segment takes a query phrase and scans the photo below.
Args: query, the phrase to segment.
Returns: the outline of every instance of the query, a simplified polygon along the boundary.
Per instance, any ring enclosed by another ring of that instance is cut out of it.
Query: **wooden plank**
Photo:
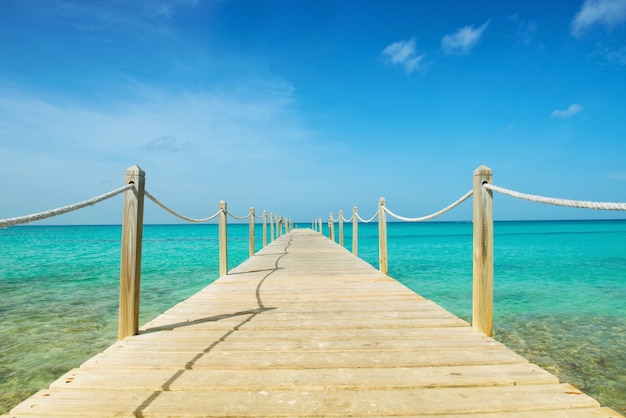
[[[493,365],[526,362],[525,359],[509,350],[469,350],[459,351],[454,349],[412,352],[408,351],[386,352],[354,351],[322,352],[318,351],[272,352],[235,352],[213,351],[210,346],[203,352],[198,353],[176,352],[145,352],[108,350],[95,356],[83,364],[89,367],[160,368],[167,364],[167,367],[179,369],[218,369],[226,367],[230,369],[297,368],[402,367],[422,367],[488,364]]]
[[[40,391],[12,412],[18,414],[45,410],[52,414],[65,414],[69,411],[79,411],[77,415],[96,416],[129,416],[129,412],[146,417],[155,416],[283,416],[287,417],[308,416],[375,416],[457,414],[462,413],[480,414],[497,412],[535,412],[538,416],[543,411],[553,409],[555,404],[561,409],[570,408],[598,408],[597,402],[571,386],[564,384],[546,385],[500,386],[473,388],[435,388],[380,390],[348,390],[326,391],[299,390],[167,391],[160,392],[128,390],[120,391],[100,390],[96,397],[93,390],[61,390],[51,389]]]
[[[167,382],[169,390],[260,390],[272,387],[279,390],[297,387],[302,390],[373,389],[395,388],[462,387],[474,385],[487,386],[512,386],[524,384],[547,384],[558,383],[558,379],[537,366],[526,363],[517,363],[495,367],[490,365],[409,368],[347,368],[325,369],[256,369],[249,371],[220,369],[210,370],[145,369],[140,373],[131,373],[128,369],[114,368],[107,369],[83,367],[69,372],[50,385],[52,389],[78,388],[83,389],[130,389],[161,390]]]
[[[619,417],[612,409],[600,408],[595,400],[554,377],[432,302],[416,294],[313,231],[297,230],[282,236],[211,285],[143,326],[139,335],[127,337],[65,375],[12,410],[11,416],[39,417],[96,416],[296,416],[503,417]]]

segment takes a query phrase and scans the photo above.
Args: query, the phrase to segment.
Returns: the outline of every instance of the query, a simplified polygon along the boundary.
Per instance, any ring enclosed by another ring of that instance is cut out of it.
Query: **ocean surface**
[[[494,337],[525,357],[594,397],[604,404],[626,415],[626,225],[625,221],[583,221],[495,222]],[[116,341],[121,226],[22,226],[0,229],[0,414]],[[472,274],[472,223],[427,222],[418,224],[388,223],[389,274],[420,294],[433,300],[465,320],[471,320]],[[144,323],[206,286],[218,277],[217,225],[200,225],[146,225],[144,233],[140,323]],[[229,229],[229,264],[231,268],[248,258],[248,225],[231,225]],[[374,266],[378,264],[377,224],[359,225],[359,255]],[[351,225],[346,223],[344,243],[351,248]],[[256,226],[256,248],[261,249],[261,226]]]

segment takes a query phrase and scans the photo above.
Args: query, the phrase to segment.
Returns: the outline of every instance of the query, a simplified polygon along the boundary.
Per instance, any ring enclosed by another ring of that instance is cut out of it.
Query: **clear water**
[[[496,222],[495,230],[494,336],[519,353],[622,413],[626,411],[626,221],[552,221],[548,222]],[[0,230],[0,413],[6,412],[18,402],[109,345],[116,340],[119,282],[120,226],[24,226]],[[412,289],[468,321],[471,317],[472,271],[472,223],[428,223],[416,224],[390,223],[388,229],[389,273]],[[213,225],[148,225],[144,229],[141,324],[209,284],[218,277],[217,227]],[[229,255],[232,268],[248,257],[248,225],[229,225]],[[376,267],[378,263],[378,240],[376,224],[360,224],[359,229],[359,255]],[[346,223],[344,243],[351,248],[351,227]],[[256,227],[256,248],[261,248],[262,228]]]

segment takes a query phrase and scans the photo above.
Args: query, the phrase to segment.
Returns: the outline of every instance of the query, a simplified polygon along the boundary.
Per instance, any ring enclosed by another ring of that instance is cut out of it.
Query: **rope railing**
[[[254,242],[254,231],[255,219],[263,219],[263,247],[267,246],[267,212],[263,210],[263,216],[255,216],[254,208],[250,208],[250,213],[246,216],[240,217],[228,212],[225,201],[220,201],[218,211],[209,217],[200,219],[188,217],[175,211],[145,190],[145,173],[139,166],[133,166],[126,170],[125,185],[119,188],[91,199],[39,213],[0,220],[0,228],[4,228],[41,220],[78,210],[98,203],[120,194],[124,193],[124,208],[122,222],[119,313],[118,324],[118,339],[138,333],[139,307],[139,290],[140,286],[144,199],[146,197],[151,200],[159,207],[170,214],[184,221],[195,223],[205,223],[218,218],[219,250],[219,267],[220,275],[226,275],[228,271],[227,242],[227,216],[241,221],[249,218],[250,242],[250,256],[254,255],[255,251]],[[273,224],[275,218],[277,232],[279,236],[283,233],[283,227],[286,233],[293,227],[293,222],[276,214],[274,219],[270,214],[272,230],[271,240],[274,241]]]
[[[473,190],[471,190],[454,202],[448,206],[440,210],[429,215],[413,218],[404,217],[396,214],[390,210],[386,207],[383,207],[383,210],[396,219],[407,222],[421,222],[433,219],[439,216],[444,214],[453,209],[468,199],[473,195]]]
[[[240,221],[246,220],[250,218],[251,214],[249,214],[245,216],[242,217],[238,216],[235,215],[230,212],[227,212],[227,215],[232,218],[238,220],[242,220]]]
[[[491,184],[484,184],[483,187],[490,190],[512,197],[533,202],[560,206],[598,210],[622,211],[626,211],[626,203],[604,202],[574,200],[548,197],[537,195],[527,194],[511,190]]]
[[[214,214],[206,218],[197,219],[188,217],[178,213],[167,206],[160,201],[146,190],[144,195],[147,197],[162,209],[174,216],[182,220],[194,223],[205,223],[210,221],[218,217],[222,210],[219,210]]]
[[[72,212],[86,207],[91,206],[120,194],[134,187],[132,183],[124,186],[104,194],[84,201],[61,207],[46,211],[28,215],[0,220],[0,228],[4,228],[17,225],[38,221]]]
[[[377,212],[370,218],[366,220],[361,217],[358,213],[356,215],[358,220],[363,223],[369,223],[376,219],[378,217],[379,213],[379,211],[375,211]]]
[[[488,167],[480,166],[474,173],[472,189],[448,206],[429,215],[412,218],[398,215],[386,207],[384,198],[379,199],[377,212],[370,219],[363,219],[359,214],[355,206],[351,219],[346,219],[341,211],[337,220],[330,214],[329,221],[330,238],[334,240],[334,222],[339,222],[339,242],[343,246],[343,222],[353,222],[352,242],[353,252],[357,256],[358,236],[358,222],[369,223],[378,217],[379,253],[379,270],[384,273],[388,273],[387,260],[387,246],[386,215],[405,222],[421,222],[433,219],[452,210],[473,196],[473,251],[474,255],[473,266],[473,298],[472,321],[473,327],[491,337],[493,328],[493,228],[492,195],[494,191],[511,197],[544,204],[597,210],[626,211],[626,203],[602,202],[564,199],[527,194],[497,186],[492,184],[492,172]],[[319,231],[321,234],[321,218],[319,218]],[[314,227],[318,224],[314,220]]]

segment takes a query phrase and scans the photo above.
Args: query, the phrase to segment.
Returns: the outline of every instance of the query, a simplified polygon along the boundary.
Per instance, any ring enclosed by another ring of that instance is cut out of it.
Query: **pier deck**
[[[600,407],[595,400],[519,356],[495,340],[477,332],[466,323],[387,276],[318,233],[308,230],[295,230],[283,236],[203,290],[142,327],[140,334],[121,340],[14,408],[8,416],[129,416],[152,417],[177,416],[415,416],[550,417],[620,417],[612,410]]]

